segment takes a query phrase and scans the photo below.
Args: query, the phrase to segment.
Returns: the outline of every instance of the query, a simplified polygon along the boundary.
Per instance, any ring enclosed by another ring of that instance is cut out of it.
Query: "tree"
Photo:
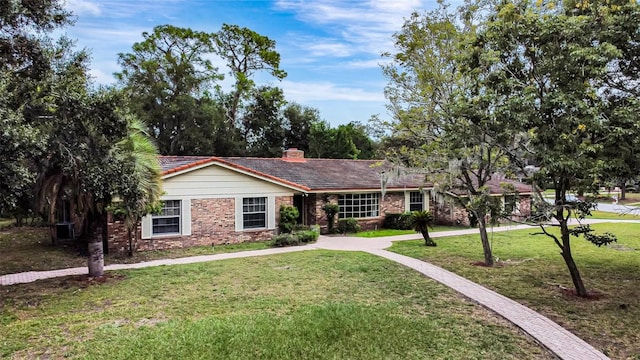
[[[249,94],[254,86],[254,82],[251,78],[256,71],[266,71],[278,79],[283,79],[287,75],[285,71],[280,69],[280,54],[274,50],[275,42],[267,37],[259,34],[251,29],[235,25],[223,24],[221,29],[213,36],[215,43],[217,55],[224,59],[235,81],[234,90],[229,101],[226,105],[227,109],[226,113],[231,126],[235,126],[238,119],[238,114],[242,98]]]
[[[20,225],[22,216],[32,212],[33,188],[36,176],[30,160],[42,153],[44,141],[39,124],[38,114],[33,112],[30,101],[34,96],[38,83],[44,79],[50,68],[50,61],[49,57],[51,45],[46,35],[55,29],[71,22],[70,15],[58,0],[45,0],[41,1],[4,1],[0,5],[0,123],[2,130],[0,137],[0,213],[15,215]]]
[[[250,156],[263,157],[279,157],[283,149],[285,137],[285,130],[281,113],[281,109],[285,103],[284,96],[280,88],[263,86],[255,89],[252,101],[248,104],[246,112],[242,120],[244,125],[242,127],[244,138],[247,144],[247,152]]]
[[[321,122],[319,113],[317,109],[300,105],[296,103],[289,103],[284,110],[283,114],[284,118],[285,136],[284,144],[285,148],[290,148],[294,147],[309,153],[310,145],[310,136],[312,125]]]
[[[201,109],[202,102],[210,102],[206,92],[215,81],[221,78],[208,56],[215,51],[212,34],[166,25],[154,27],[152,33],[143,33],[144,41],[133,44],[132,53],[120,54],[118,61],[123,70],[115,75],[128,92],[133,113],[150,125],[161,153],[171,155],[203,153],[212,148],[211,138],[214,127],[208,114]]]
[[[425,245],[432,247],[438,245],[430,237],[428,228],[433,226],[434,218],[430,211],[422,211],[415,211],[411,212],[409,219],[410,224],[413,230],[421,233],[425,241]]]
[[[162,195],[161,176],[161,167],[158,160],[157,148],[148,135],[145,124],[140,120],[133,118],[129,118],[127,136],[113,146],[113,153],[118,163],[122,165],[120,173],[121,182],[117,193],[120,199],[109,208],[113,213],[124,217],[124,224],[127,229],[129,246],[129,257],[133,254],[132,236],[137,238],[137,231],[138,225],[143,216],[150,213],[155,213],[161,210],[160,196]]]
[[[488,183],[496,176],[510,172],[506,149],[513,149],[519,143],[518,132],[508,131],[500,119],[496,118],[480,99],[484,91],[477,85],[481,73],[463,72],[462,60],[459,56],[460,48],[473,34],[476,28],[469,15],[473,12],[473,8],[462,8],[460,14],[466,15],[458,21],[455,14],[442,5],[437,9],[422,15],[414,13],[394,36],[397,53],[387,54],[394,62],[383,67],[383,72],[390,82],[385,91],[394,120],[390,125],[391,135],[382,141],[387,158],[399,165],[422,169],[439,193],[445,195],[477,220],[486,265],[491,266],[495,263],[487,233],[487,217],[491,214],[499,214],[499,204],[491,193]]]
[[[624,52],[606,39],[630,39],[638,36],[638,21],[632,25],[612,26],[619,19],[638,19],[638,4],[634,2],[556,2],[534,3],[529,1],[504,2],[492,11],[487,24],[468,48],[472,65],[485,73],[483,84],[488,107],[514,131],[528,130],[529,140],[525,149],[541,169],[531,179],[538,184],[550,184],[555,192],[553,205],[540,200],[536,205],[535,220],[540,226],[541,232],[552,238],[558,247],[570,273],[577,295],[587,297],[587,292],[571,251],[571,236],[583,235],[589,241],[600,246],[616,240],[611,234],[594,235],[591,228],[585,224],[571,229],[568,220],[573,217],[579,220],[590,212],[591,202],[577,202],[567,197],[569,190],[594,189],[605,159],[602,149],[611,130],[602,117],[607,103],[602,95],[611,81],[619,80],[618,76],[608,76],[620,66],[625,67]],[[547,230],[545,226],[550,219],[555,219],[560,230],[559,236]],[[514,154],[511,158],[517,164],[521,158]],[[626,75],[635,75],[622,71]]]

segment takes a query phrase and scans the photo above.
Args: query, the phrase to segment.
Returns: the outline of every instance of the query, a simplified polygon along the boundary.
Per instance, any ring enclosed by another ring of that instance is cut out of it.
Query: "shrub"
[[[413,230],[421,233],[425,241],[425,246],[436,246],[436,243],[430,238],[428,230],[429,227],[432,227],[434,220],[433,215],[428,211],[413,211],[410,217],[411,223]]]
[[[328,232],[333,234],[334,230],[334,226],[335,218],[339,211],[339,206],[336,204],[331,203],[327,203],[322,208],[325,213],[328,223]]]
[[[274,247],[281,247],[299,245],[300,242],[298,236],[288,233],[283,234],[277,235],[272,238],[272,244],[270,244]]]
[[[342,219],[338,220],[338,230],[339,232],[344,234],[349,233],[356,233],[358,232],[362,229],[355,218],[344,218],[346,219]]]
[[[297,208],[293,206],[287,205],[281,205],[279,212],[279,223],[278,225],[281,233],[291,233],[296,225],[297,224],[297,220],[299,216],[299,212]]]
[[[298,237],[299,242],[303,244],[310,243],[317,241],[319,235],[320,234],[315,231],[311,230],[307,230],[299,232],[298,232],[294,235]]]
[[[272,237],[271,246],[276,247],[280,247],[293,246],[305,244],[310,243],[317,241],[319,235],[319,231],[312,230],[308,229],[304,230],[298,231],[294,233],[286,233],[277,235]]]
[[[387,229],[408,230],[412,230],[411,223],[411,213],[408,212],[404,213],[386,213],[385,218],[383,224],[383,228]]]

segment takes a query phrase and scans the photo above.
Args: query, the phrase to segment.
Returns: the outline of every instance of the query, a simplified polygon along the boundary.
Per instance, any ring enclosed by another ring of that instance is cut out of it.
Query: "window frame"
[[[518,214],[519,212],[519,198],[517,195],[513,194],[511,195],[504,195],[503,198],[503,207],[505,214]],[[507,208],[508,205],[511,206],[511,211],[508,211]],[[509,200],[508,202],[507,198],[513,199],[513,201]]]
[[[176,199],[172,199],[168,200],[163,200],[163,206],[160,214],[153,214],[151,217],[151,236],[154,237],[162,236],[181,235],[183,230],[182,221],[183,216],[182,205],[182,200]],[[156,226],[163,226],[165,227],[174,226],[177,225],[177,232],[156,232]],[[156,225],[156,220],[161,220],[164,219],[177,219],[177,224],[160,224]],[[170,214],[162,214],[168,211],[168,209],[171,209],[173,213],[169,215]],[[171,203],[172,206],[167,207],[167,203]],[[175,213],[177,209],[178,214]]]
[[[268,198],[265,196],[260,196],[256,197],[242,197],[242,209],[241,214],[242,226],[242,230],[252,230],[267,229],[269,221],[268,217],[269,213]],[[256,219],[249,220],[244,216],[251,215],[260,215],[261,213],[263,216],[263,222],[256,226],[247,226],[247,222],[256,221]],[[247,200],[259,200],[262,202],[256,203],[246,203]],[[256,205],[258,207],[262,206],[264,208],[261,210],[255,210]],[[249,209],[252,211],[247,211],[247,209],[252,207],[255,209]]]
[[[375,218],[380,216],[380,193],[352,193],[348,194],[339,194],[338,199],[339,210],[338,215],[339,219],[350,218],[364,219],[367,218]]]
[[[420,191],[410,191],[409,194],[409,204],[408,208],[409,212],[418,210],[421,211],[425,209],[424,204],[424,193]],[[418,195],[420,196],[420,200],[419,202],[415,201],[414,196],[414,195]],[[413,205],[418,205],[419,203],[419,209],[412,209]]]

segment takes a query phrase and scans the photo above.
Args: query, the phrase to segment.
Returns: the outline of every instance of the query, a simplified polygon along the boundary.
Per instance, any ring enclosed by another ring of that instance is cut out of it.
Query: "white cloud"
[[[66,0],[65,7],[75,15],[82,16],[89,15],[96,16],[100,16],[102,13],[100,5],[95,3],[90,0]]]
[[[312,56],[325,56],[342,57],[346,57],[352,55],[352,50],[347,44],[336,42],[317,42],[306,47],[310,52]]]
[[[331,101],[335,100],[339,101],[360,102],[381,102],[385,101],[382,91],[376,92],[360,88],[352,87],[345,87],[329,82],[294,82],[285,80],[278,84],[284,91],[286,98],[300,103],[304,103],[318,101]]]

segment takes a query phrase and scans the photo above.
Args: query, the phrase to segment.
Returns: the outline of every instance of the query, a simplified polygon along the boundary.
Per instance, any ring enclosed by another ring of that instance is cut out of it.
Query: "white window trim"
[[[377,192],[368,192],[364,193],[349,193],[339,194],[338,197],[338,204],[339,206],[341,196],[354,195],[377,195],[377,215],[375,216],[359,217],[353,217],[356,219],[375,219],[380,217],[381,215],[382,198],[381,193]],[[338,214],[338,219],[339,219],[350,218],[348,217],[342,217],[342,209],[340,206]]]
[[[430,209],[430,197],[427,192],[423,191],[422,190],[423,198],[423,203],[422,210],[427,211],[431,210]],[[405,208],[405,212],[410,212],[410,193],[413,192],[420,192],[418,191],[405,191],[405,203],[404,201]]]
[[[250,232],[255,231],[274,230],[276,224],[275,217],[275,196],[271,195],[259,194],[247,194],[249,195],[235,196],[235,232]],[[266,207],[267,217],[266,221],[267,227],[265,228],[254,228],[244,229],[243,224],[243,198],[255,198],[257,197],[266,197]]]
[[[161,200],[177,200],[181,201],[180,229],[180,233],[162,234],[153,235],[152,231],[153,225],[153,216],[149,214],[143,217],[141,221],[141,238],[144,239],[161,238],[183,236],[191,236],[191,198],[170,197],[172,198],[164,198]]]

